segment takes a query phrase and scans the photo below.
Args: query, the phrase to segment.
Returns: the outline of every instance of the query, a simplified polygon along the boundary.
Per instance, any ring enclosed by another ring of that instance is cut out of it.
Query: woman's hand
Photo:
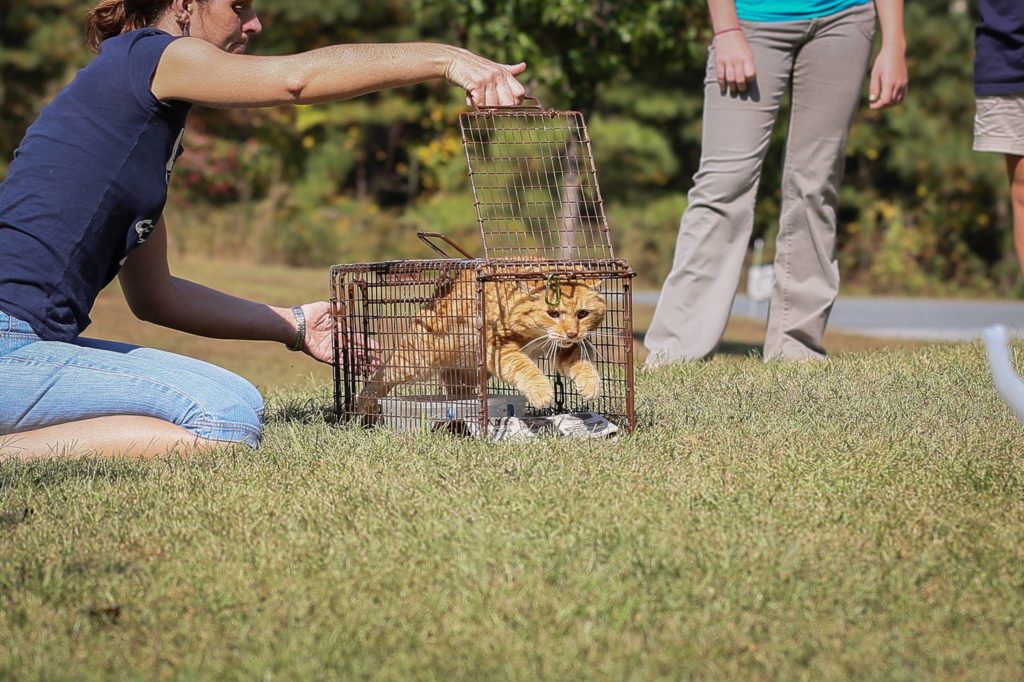
[[[321,301],[301,306],[306,322],[306,333],[303,352],[315,359],[327,364],[334,364],[333,324],[330,302]],[[364,346],[359,335],[354,335],[351,341],[355,354],[354,361],[358,372],[366,374],[380,367],[379,347],[371,339],[368,346]],[[342,334],[346,333],[344,324]]]
[[[525,63],[506,65],[493,62],[464,49],[454,48],[453,55],[444,72],[444,76],[447,81],[466,90],[467,94],[467,103],[480,107],[505,106],[515,106],[521,103],[526,91],[516,77],[524,72],[526,67]]]
[[[306,332],[303,350],[306,354],[315,359],[328,364],[333,364],[333,323],[330,303],[325,300],[300,306],[306,321]]]
[[[898,104],[904,99],[908,86],[908,74],[905,57],[905,52],[899,45],[887,45],[884,41],[882,47],[875,61],[871,75],[869,95],[870,108],[878,110]]]
[[[715,64],[717,80],[723,92],[746,92],[748,83],[753,83],[756,76],[756,70],[753,55],[742,30],[730,30],[719,35],[715,39],[715,49],[716,59]]]

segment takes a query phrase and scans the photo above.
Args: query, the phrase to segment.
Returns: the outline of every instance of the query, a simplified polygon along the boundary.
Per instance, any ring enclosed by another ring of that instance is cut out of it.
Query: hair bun
[[[87,46],[94,52],[98,52],[101,43],[109,38],[150,25],[169,4],[171,0],[95,0],[94,6],[89,10],[85,29]]]

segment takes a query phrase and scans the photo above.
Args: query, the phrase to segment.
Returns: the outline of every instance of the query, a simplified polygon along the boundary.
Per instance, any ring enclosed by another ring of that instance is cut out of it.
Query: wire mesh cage
[[[476,259],[440,233],[419,233],[440,258],[337,265],[330,270],[335,331],[335,410],[340,418],[403,430],[446,430],[461,434],[499,436],[514,425],[569,415],[600,415],[621,429],[634,428],[631,268],[614,257],[585,126],[579,113],[546,111],[538,106],[477,110],[460,118],[485,254]],[[438,240],[459,252],[454,256]]]
[[[614,255],[593,159],[590,139],[581,113],[546,110],[538,105],[515,108],[476,110],[460,115],[460,125],[486,258],[611,259]]]

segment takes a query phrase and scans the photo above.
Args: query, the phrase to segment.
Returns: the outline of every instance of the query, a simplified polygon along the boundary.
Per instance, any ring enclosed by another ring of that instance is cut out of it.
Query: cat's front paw
[[[602,386],[601,379],[596,370],[591,365],[588,370],[579,371],[574,380],[577,388],[582,398],[591,403],[600,397]]]
[[[530,406],[536,409],[541,410],[551,407],[554,401],[554,392],[552,387],[546,378],[542,381],[538,381],[522,388],[524,394]]]

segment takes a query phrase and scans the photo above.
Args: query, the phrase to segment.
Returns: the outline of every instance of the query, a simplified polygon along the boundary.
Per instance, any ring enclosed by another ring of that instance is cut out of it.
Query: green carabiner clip
[[[544,301],[546,305],[554,307],[559,305],[561,297],[560,283],[555,274],[547,276],[546,281],[545,296]]]

